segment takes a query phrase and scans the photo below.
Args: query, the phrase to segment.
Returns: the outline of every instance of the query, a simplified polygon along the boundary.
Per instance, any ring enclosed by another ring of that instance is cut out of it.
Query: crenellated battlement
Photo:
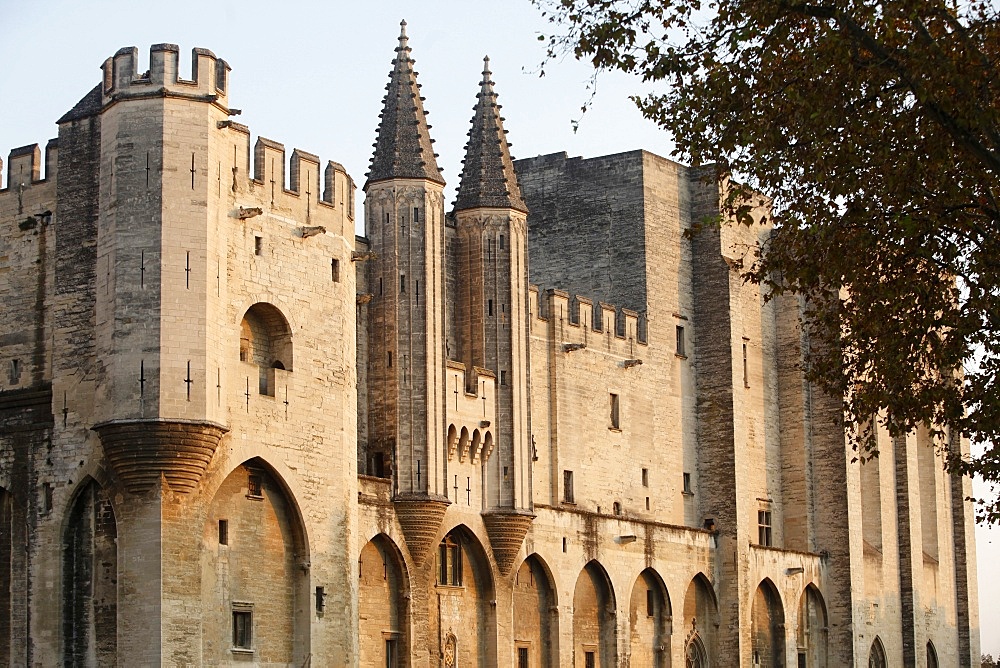
[[[583,347],[593,344],[630,358],[634,357],[635,345],[648,346],[646,315],[630,309],[602,302],[595,303],[590,298],[551,288],[542,292],[538,286],[530,285],[529,293],[530,328],[534,333],[537,324],[555,321],[562,338],[561,343]]]
[[[179,73],[179,47],[174,44],[156,44],[150,47],[149,69],[140,74],[138,70],[138,50],[135,46],[122,48],[103,63],[102,101],[105,105],[123,97],[161,96],[170,94],[201,97],[226,107],[228,92],[228,74],[231,69],[226,61],[218,58],[208,49],[192,48],[191,80],[182,78]]]
[[[247,126],[228,120],[219,123],[219,129],[227,132],[234,148],[225,151],[228,164],[220,165],[218,178],[234,193],[247,192],[255,193],[273,206],[295,210],[301,208],[307,215],[318,207],[332,208],[341,213],[353,224],[356,184],[340,163],[328,160],[324,168],[319,156],[299,149],[293,149],[289,158],[283,144],[264,137],[258,137],[251,148],[251,132]]]
[[[17,190],[29,188],[33,184],[54,180],[57,170],[58,140],[54,138],[47,141],[44,158],[45,172],[44,179],[41,175],[41,151],[38,144],[32,144],[13,149],[8,156],[6,178],[3,177],[4,162],[0,158],[0,191],[13,189]]]

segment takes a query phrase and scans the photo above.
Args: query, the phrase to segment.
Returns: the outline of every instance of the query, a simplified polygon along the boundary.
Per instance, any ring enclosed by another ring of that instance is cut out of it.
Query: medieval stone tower
[[[808,344],[795,298],[767,302],[738,276],[739,250],[771,233],[764,224],[687,232],[719,211],[719,190],[695,170],[640,150],[585,160],[557,154],[513,161],[488,59],[479,82],[456,200],[447,203],[404,22],[392,63],[365,193],[362,237],[355,236],[355,183],[340,165],[259,137],[231,118],[229,64],[197,48],[185,79],[174,44],[154,45],[142,73],[136,48],[122,49],[104,63],[102,81],[59,121],[59,136],[42,151],[35,144],[11,151],[0,197],[0,584],[0,666],[579,666],[973,666],[979,654],[975,551],[968,481],[943,472],[928,433],[881,441],[878,460],[855,463],[837,401],[809,385],[800,369]]]

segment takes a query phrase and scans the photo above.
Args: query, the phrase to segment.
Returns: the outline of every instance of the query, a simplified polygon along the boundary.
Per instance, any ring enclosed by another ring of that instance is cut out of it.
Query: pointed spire
[[[444,180],[437,165],[424,109],[410,53],[405,20],[401,24],[399,42],[384,100],[384,104],[365,190],[370,183],[397,178],[424,178],[444,185]]]
[[[483,78],[469,135],[459,189],[455,205],[455,211],[481,207],[510,208],[527,213],[527,208],[521,195],[500,113],[489,64],[489,57],[485,56]]]

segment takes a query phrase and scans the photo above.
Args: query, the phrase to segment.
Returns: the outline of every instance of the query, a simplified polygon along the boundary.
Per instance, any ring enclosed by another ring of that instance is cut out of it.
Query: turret
[[[527,371],[529,367],[527,338],[528,294],[526,207],[517,182],[487,56],[470,130],[455,210],[459,252],[458,328],[462,359],[469,369],[482,367],[496,374],[496,454],[487,461],[487,500],[484,520],[500,568],[506,572],[512,565],[531,520],[529,407]]]
[[[422,563],[448,506],[445,488],[444,378],[445,358],[444,303],[444,239],[443,180],[437,165],[403,21],[386,95],[366,187],[366,231],[375,259],[366,263],[367,282],[374,296],[367,307],[369,417],[368,454],[391,461],[397,513],[414,561]]]

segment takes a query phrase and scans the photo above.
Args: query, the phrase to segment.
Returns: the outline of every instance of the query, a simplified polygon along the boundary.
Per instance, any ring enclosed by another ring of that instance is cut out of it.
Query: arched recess
[[[513,594],[515,657],[515,665],[522,665],[521,656],[527,656],[527,666],[549,667],[558,665],[558,602],[548,567],[538,555],[533,554],[522,563],[516,574]]]
[[[458,445],[459,453],[459,461],[464,461],[464,460],[468,453],[470,439],[468,429],[464,426],[460,432],[459,447]]]
[[[12,557],[12,541],[11,537],[12,525],[12,497],[4,488],[0,487],[0,666],[9,666],[11,657],[12,603],[11,599]]]
[[[202,657],[206,665],[228,664],[237,656],[248,656],[274,664],[302,664],[309,655],[309,628],[311,605],[308,576],[309,550],[303,523],[293,497],[276,472],[261,458],[253,458],[236,467],[218,488],[208,510],[202,534]]]
[[[590,561],[583,569],[577,580],[574,593],[573,612],[573,646],[574,666],[581,668],[593,666],[609,668],[617,665],[616,603],[613,587],[605,569],[596,561]]]
[[[798,665],[807,668],[826,668],[828,664],[828,653],[827,644],[828,640],[827,617],[824,599],[818,589],[813,584],[809,584],[802,593],[799,605],[797,639],[797,647]]]
[[[784,630],[784,615],[780,597],[772,581],[766,577],[759,585],[755,593],[751,613],[751,659],[753,667],[768,668],[779,668],[784,666],[785,647]]]
[[[877,635],[872,644],[869,655],[868,664],[869,668],[887,668],[887,661],[884,648],[879,637]]]
[[[684,646],[687,666],[694,668],[704,668],[717,663],[717,636],[718,622],[717,603],[713,587],[703,573],[697,573],[689,584],[685,594],[683,612]]]
[[[658,573],[653,568],[647,568],[639,575],[632,589],[630,603],[630,661],[632,665],[650,666],[656,668],[668,668],[670,664],[670,643],[672,616],[670,599],[666,587]]]
[[[379,534],[366,544],[359,557],[359,588],[358,625],[360,652],[360,666],[390,666],[405,665],[403,658],[409,656],[408,639],[408,615],[409,585],[404,562],[396,545],[384,534]]]
[[[447,659],[446,651],[451,652],[455,666],[490,666],[496,664],[496,614],[493,578],[485,550],[473,532],[463,525],[459,525],[447,532],[438,547],[435,582],[429,599],[437,602],[438,610],[431,623],[437,624],[438,646],[436,650]]]
[[[928,640],[926,647],[926,664],[927,668],[938,668],[939,664],[936,650],[932,642]]]
[[[458,433],[454,424],[450,424],[448,430],[447,442],[448,444],[448,453],[449,459],[455,456],[458,445]]]
[[[473,430],[469,454],[471,463],[477,463],[481,449],[482,441],[482,437],[480,432],[477,428]]]
[[[117,657],[117,524],[114,510],[106,490],[91,478],[85,478],[71,502],[63,534],[62,553],[62,617],[64,666],[114,665]]]
[[[251,306],[244,315],[241,322],[240,343],[239,353],[241,361],[258,366],[258,392],[263,395],[274,396],[277,382],[276,370],[291,372],[293,368],[292,332],[287,320],[278,308],[268,303],[260,302]]]

